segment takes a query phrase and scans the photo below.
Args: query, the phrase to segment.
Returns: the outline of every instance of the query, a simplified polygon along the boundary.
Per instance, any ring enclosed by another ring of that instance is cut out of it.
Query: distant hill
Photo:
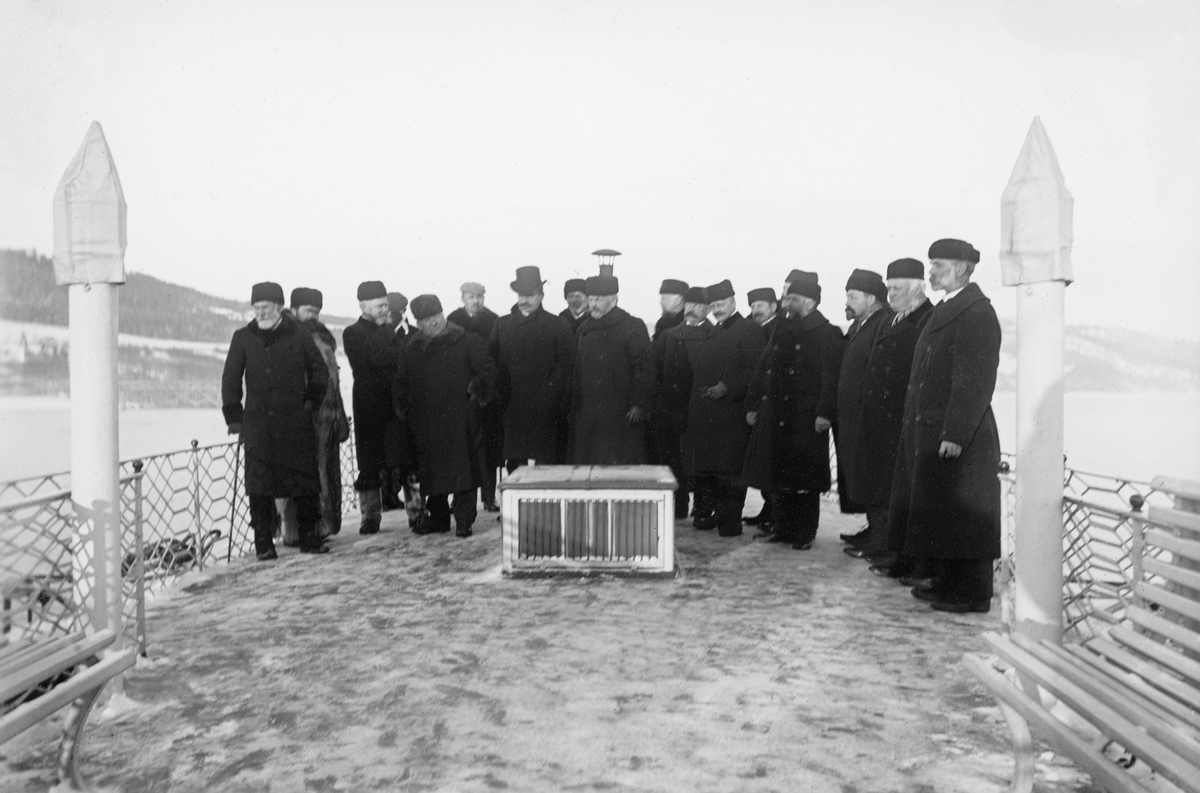
[[[1068,326],[1065,339],[1066,390],[1073,391],[1200,391],[1200,343],[1115,328]],[[243,302],[221,298],[139,273],[130,273],[120,295],[120,331],[124,334],[160,339],[227,344],[232,332],[249,320],[248,306]],[[55,286],[51,259],[34,253],[15,250],[0,250],[0,320],[65,327],[67,323],[67,289]],[[1013,319],[1002,319],[1003,339],[997,389],[1016,390],[1016,331]],[[196,363],[182,353],[158,349],[141,356],[146,359],[178,358],[178,372],[195,370]],[[129,377],[157,379],[180,375],[146,371],[148,363],[130,367]],[[339,338],[341,328],[355,321],[349,318],[326,316],[324,320]],[[0,343],[0,365],[7,357]]]
[[[139,273],[129,273],[120,293],[119,332],[127,334],[184,341],[227,342],[235,329],[246,324],[250,315],[247,303],[215,296]],[[55,284],[51,258],[31,252],[16,250],[0,250],[0,319],[61,326],[68,325],[68,290]],[[326,317],[327,325],[346,325],[354,320],[338,317]]]

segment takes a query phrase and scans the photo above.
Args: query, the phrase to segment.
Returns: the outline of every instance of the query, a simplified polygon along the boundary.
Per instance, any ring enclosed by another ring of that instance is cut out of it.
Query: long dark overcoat
[[[585,310],[581,316],[577,317],[573,316],[569,308],[562,310],[558,315],[566,324],[571,331],[573,335],[577,335],[579,327],[590,317],[589,313]]]
[[[804,318],[791,317],[777,319],[770,343],[759,362],[746,399],[745,410],[758,413],[746,452],[743,477],[748,485],[763,490],[824,492],[830,489],[829,431],[817,433],[814,426],[817,416],[836,421],[836,391],[844,344],[843,333],[815,309]]]
[[[510,313],[498,320],[490,340],[489,351],[497,366],[497,394],[498,408],[503,418],[503,456],[507,459],[532,460],[545,464],[560,464],[557,431],[560,420],[569,409],[570,380],[574,357],[575,337],[562,320],[539,307],[525,317],[515,305]]]
[[[847,504],[860,505],[864,503],[855,497],[855,462],[862,440],[862,397],[866,372],[875,337],[881,327],[891,321],[891,313],[885,308],[874,313],[863,322],[855,321],[847,334],[844,354],[840,371],[837,396],[837,411],[838,419],[835,432],[839,495],[845,498]]]
[[[479,415],[483,440],[483,449],[486,461],[485,466],[491,469],[498,468],[503,462],[503,432],[500,406],[493,399],[487,404],[479,407]],[[447,318],[448,322],[456,324],[469,334],[478,335],[484,342],[486,347],[499,318],[496,313],[485,307],[481,307],[474,317],[469,315],[463,306],[451,312]]]
[[[245,452],[245,486],[248,495],[281,498],[320,493],[313,414],[326,396],[328,370],[311,336],[291,317],[283,316],[273,329],[264,331],[253,321],[233,333],[222,376],[222,411],[227,424],[241,423]],[[243,378],[245,382],[245,403],[243,407]]]
[[[904,412],[905,397],[912,367],[913,352],[919,335],[931,313],[932,304],[927,300],[893,325],[894,315],[889,315],[877,332],[863,378],[860,431],[853,454],[853,467],[848,478],[851,485],[851,498],[858,503],[874,507],[887,507],[889,503]],[[840,419],[845,421],[845,414],[840,412]]]
[[[343,330],[343,346],[353,374],[352,405],[356,457],[360,471],[386,468],[386,446],[385,437],[388,425],[394,419],[391,383],[396,373],[398,349],[391,344],[392,328],[361,317],[354,323]]]
[[[580,326],[574,370],[572,395],[571,462],[577,465],[604,465],[643,464],[645,460],[645,421],[631,427],[626,417],[630,408],[637,405],[646,415],[650,409],[654,373],[649,338],[645,324],[617,306],[599,319],[591,318]]]
[[[416,447],[419,479],[423,495],[445,494],[477,487],[481,484],[484,465],[481,428],[478,412],[479,402],[489,402],[494,386],[494,366],[483,339],[449,322],[444,333],[432,338],[422,332],[414,333],[404,346],[393,387],[396,414],[407,419]]]
[[[655,373],[653,398],[655,422],[668,426],[677,436],[687,428],[687,414],[693,382],[692,360],[698,352],[700,343],[713,331],[713,325],[706,321],[695,325],[684,323],[669,328],[652,342]]]
[[[991,407],[999,359],[1001,331],[994,309],[976,284],[968,284],[959,294],[935,307],[915,345],[889,512],[889,544],[904,538],[903,553],[916,557],[951,558],[998,558],[1000,551],[1001,510],[998,470],[1000,451],[997,428]],[[939,458],[939,450],[943,440],[958,444],[964,448],[959,458]]]
[[[707,338],[700,343],[692,366],[693,375],[689,398],[687,428],[681,439],[683,468],[687,474],[714,473],[740,474],[743,466],[750,429],[745,420],[745,401],[755,369],[764,347],[763,331],[757,324],[735,312],[723,322],[714,326]],[[704,390],[720,383],[725,385],[728,394],[718,400],[703,397]]]

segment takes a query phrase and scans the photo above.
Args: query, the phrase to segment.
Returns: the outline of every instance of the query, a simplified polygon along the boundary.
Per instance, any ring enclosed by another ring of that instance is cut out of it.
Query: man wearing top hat
[[[750,428],[745,421],[745,400],[753,373],[764,346],[761,327],[737,313],[735,292],[729,280],[724,280],[705,289],[715,325],[705,339],[699,343],[692,364],[693,375],[689,398],[687,429],[681,439],[683,467],[686,475],[697,482],[697,489],[704,488],[714,493],[714,514],[707,527],[697,520],[696,528],[716,527],[720,536],[736,536],[742,534],[741,517],[747,488],[741,477]]]
[[[416,448],[420,483],[429,516],[425,524],[413,530],[419,534],[449,531],[452,513],[457,536],[470,537],[476,516],[477,489],[482,481],[485,464],[479,414],[482,407],[492,402],[495,366],[487,352],[487,343],[476,334],[468,333],[445,317],[438,297],[426,293],[413,299],[409,307],[420,328],[405,342],[393,388],[396,414],[408,422]]]
[[[846,344],[839,376],[837,399],[836,447],[839,495],[848,504],[859,504],[854,496],[855,489],[865,484],[855,481],[855,458],[862,443],[862,401],[866,386],[864,380],[876,333],[890,318],[887,300],[887,287],[879,273],[863,269],[855,269],[846,283],[845,315],[852,323],[846,334]],[[866,512],[868,519],[867,537],[886,531],[886,525],[880,526],[878,521],[883,513],[858,505],[852,510],[843,511]],[[867,552],[858,546],[843,549],[856,559]]]
[[[763,329],[764,347],[774,331],[779,305],[774,289],[769,287],[752,289],[747,295],[747,300],[751,319]],[[758,514],[741,519],[744,524],[754,526],[762,526],[764,531],[768,530],[772,520],[772,506],[769,492],[762,492],[763,504]]]
[[[518,299],[509,314],[498,320],[489,342],[489,351],[497,366],[497,401],[504,431],[503,453],[509,473],[530,460],[543,464],[562,464],[556,432],[561,419],[569,409],[569,389],[575,342],[574,335],[561,319],[549,313],[542,307],[544,282],[536,265],[516,269],[516,279],[510,284]]]
[[[395,421],[392,406],[391,382],[396,372],[397,349],[391,344],[392,330],[388,324],[389,308],[386,288],[381,281],[364,281],[359,286],[357,292],[361,317],[343,331],[343,346],[353,374],[352,404],[356,458],[359,471],[353,487],[358,495],[361,516],[359,534],[373,534],[379,531],[382,507],[381,476],[387,467],[386,440],[389,424]]]
[[[493,401],[480,409],[485,459],[484,477],[481,486],[484,508],[490,512],[497,512],[496,493],[497,471],[503,460],[503,432],[497,404]],[[477,282],[466,282],[461,285],[460,292],[463,306],[449,313],[448,321],[457,325],[467,332],[479,336],[486,343],[490,339],[498,319],[497,315],[485,306],[485,287]]]
[[[844,342],[842,333],[817,310],[821,295],[817,274],[800,271],[790,283],[784,305],[787,316],[779,320],[766,350],[759,361],[746,398],[746,421],[752,428],[744,466],[745,481],[750,486],[770,492],[774,510],[772,542],[788,542],[797,550],[810,550],[818,528],[821,493],[830,490],[829,432],[836,415],[836,393]]]
[[[662,312],[661,316],[656,322],[654,332],[651,337],[652,341],[656,340],[664,331],[679,324],[684,321],[684,312],[685,294],[689,286],[686,282],[676,279],[665,279],[660,288],[660,305]]]
[[[566,281],[564,285],[564,297],[568,307],[557,315],[564,320],[573,334],[577,334],[579,328],[589,316],[585,279],[580,278],[573,278]]]
[[[684,321],[666,330],[652,343],[655,368],[655,385],[653,401],[653,426],[659,437],[658,444],[664,455],[665,464],[670,467],[677,480],[675,495],[675,519],[687,518],[689,490],[695,493],[696,502],[693,514],[697,528],[711,528],[711,525],[699,525],[707,520],[710,524],[713,512],[712,491],[696,489],[683,472],[680,438],[688,423],[688,408],[693,382],[692,362],[697,356],[700,344],[712,332],[713,326],[707,319],[709,308],[705,288],[689,286],[684,295]]]
[[[933,309],[925,293],[924,265],[916,259],[904,258],[892,262],[887,269],[888,302],[892,313],[878,330],[863,378],[863,393],[861,407],[861,430],[850,477],[853,498],[867,508],[874,525],[883,529],[871,533],[867,538],[846,537],[847,542],[865,550],[873,573],[895,578],[928,577],[929,569],[919,569],[918,561],[900,557],[904,544],[904,535],[890,537],[888,533],[888,512],[904,414],[905,400],[916,342]]]
[[[980,255],[968,242],[943,238],[930,247],[930,288],[945,292],[945,299],[934,308],[915,345],[889,512],[889,535],[904,537],[903,553],[909,557],[935,559],[942,569],[930,588],[914,587],[913,596],[931,602],[933,609],[954,612],[988,612],[993,592],[993,560],[999,557],[1001,521],[1000,485],[997,476],[1000,454],[998,434],[991,406],[999,359],[1001,331],[994,309],[977,285],[969,281]]]
[[[576,465],[602,465],[643,464],[645,460],[645,420],[652,394],[654,373],[650,343],[645,324],[617,306],[619,283],[615,276],[591,276],[586,281],[590,318],[580,327],[574,368],[572,397],[571,462]]]
[[[317,440],[312,417],[327,395],[328,370],[314,341],[295,319],[283,315],[284,294],[280,284],[266,282],[253,285],[251,297],[255,318],[233,333],[222,376],[222,411],[230,433],[239,435],[245,446],[245,485],[258,560],[265,561],[277,558],[273,540],[276,498],[295,499],[301,553],[328,553],[319,532],[321,483],[317,462]]]

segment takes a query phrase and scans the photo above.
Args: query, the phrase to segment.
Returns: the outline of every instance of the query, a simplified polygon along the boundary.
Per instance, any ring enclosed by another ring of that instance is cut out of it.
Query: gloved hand
[[[236,435],[240,436],[242,432],[242,424],[238,422],[227,424],[228,434],[232,435]]]

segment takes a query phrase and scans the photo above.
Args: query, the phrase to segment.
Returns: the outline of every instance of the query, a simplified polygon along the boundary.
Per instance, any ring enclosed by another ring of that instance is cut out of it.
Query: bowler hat
[[[387,291],[382,281],[364,281],[358,286],[357,293],[357,299],[360,301],[372,300],[387,297]]]
[[[773,288],[768,287],[752,289],[747,295],[747,300],[748,304],[752,304],[756,302],[778,302]]]
[[[434,316],[443,311],[440,301],[436,295],[428,294],[417,295],[411,302],[410,309],[415,319],[419,321]]]
[[[799,277],[789,282],[788,294],[809,297],[819,304],[821,297],[821,289],[818,274],[804,271],[793,271]]]
[[[887,288],[879,274],[868,270],[855,268],[846,284],[846,291],[857,290],[877,297],[880,302],[887,302]]]
[[[887,268],[887,279],[897,278],[902,279],[924,279],[924,266],[921,261],[911,258],[903,258],[894,261],[889,264]]]
[[[586,283],[584,279],[580,278],[575,278],[569,279],[564,283],[564,298],[573,292],[577,292],[586,293]]]
[[[282,287],[278,283],[270,282],[260,282],[252,286],[251,302],[252,304],[265,301],[277,303],[281,305],[284,304],[284,295]]]
[[[516,279],[510,283],[511,288],[519,295],[529,295],[541,293],[545,282],[540,278],[540,269],[536,266],[523,266],[516,269]]]
[[[588,296],[608,296],[617,295],[619,291],[619,282],[617,277],[613,276],[591,276],[586,279],[586,292]]]
[[[295,309],[301,306],[313,306],[319,309],[323,306],[323,296],[321,292],[315,289],[302,287],[293,288],[290,298],[290,306]]]
[[[706,304],[710,302],[705,288],[697,286],[694,286],[687,289],[684,295],[685,303],[699,303]]]
[[[928,254],[929,259],[945,259],[975,263],[979,262],[980,254],[971,244],[957,239],[948,238],[938,240],[931,245]]]
[[[726,279],[718,283],[711,285],[706,288],[706,292],[709,302],[714,302],[736,296],[730,280]]]
[[[689,285],[683,281],[675,279],[665,279],[662,283],[659,292],[661,294],[685,295]]]

